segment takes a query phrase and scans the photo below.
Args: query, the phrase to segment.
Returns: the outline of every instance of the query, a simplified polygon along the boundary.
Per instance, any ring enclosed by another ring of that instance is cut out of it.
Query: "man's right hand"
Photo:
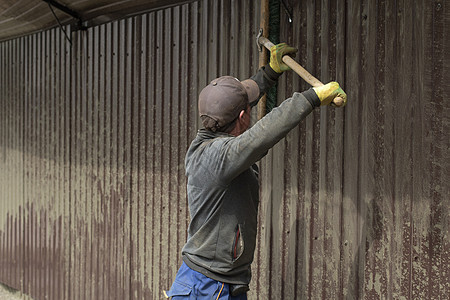
[[[343,99],[343,104],[338,107],[342,107],[346,105],[347,101],[347,96],[345,92],[344,92],[337,82],[330,82],[330,83],[317,87],[313,87],[313,89],[317,95],[321,102],[321,106],[325,105],[329,105],[336,97],[339,97]]]

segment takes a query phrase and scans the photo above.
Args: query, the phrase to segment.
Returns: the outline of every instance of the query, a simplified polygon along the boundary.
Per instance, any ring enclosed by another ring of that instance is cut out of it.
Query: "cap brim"
[[[257,100],[259,100],[259,98],[260,92],[259,87],[255,81],[251,79],[246,79],[248,80],[241,81],[241,83],[245,88],[247,93],[248,99],[250,106],[253,106],[257,104]]]

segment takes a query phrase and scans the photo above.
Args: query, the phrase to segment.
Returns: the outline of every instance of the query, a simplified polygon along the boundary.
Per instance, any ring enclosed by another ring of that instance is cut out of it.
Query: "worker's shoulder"
[[[221,144],[225,143],[235,137],[226,133],[220,132],[213,132],[209,130],[204,129],[200,129],[202,130],[199,130],[196,137],[193,142],[192,141],[191,147],[199,148],[200,147],[210,147],[217,146]]]

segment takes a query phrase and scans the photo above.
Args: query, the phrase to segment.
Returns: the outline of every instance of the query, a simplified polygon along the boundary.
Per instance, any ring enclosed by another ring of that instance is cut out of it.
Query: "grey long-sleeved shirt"
[[[214,132],[204,129],[200,130],[188,149],[185,160],[188,200],[191,221],[188,231],[188,239],[182,251],[182,258],[189,267],[215,280],[235,284],[249,284],[251,277],[250,266],[253,260],[256,239],[259,196],[258,171],[255,163],[265,156],[268,150],[284,137],[306,117],[320,102],[313,90],[300,93],[296,93],[242,134],[236,137],[220,132]],[[278,78],[268,65],[251,78],[258,83],[262,95]]]

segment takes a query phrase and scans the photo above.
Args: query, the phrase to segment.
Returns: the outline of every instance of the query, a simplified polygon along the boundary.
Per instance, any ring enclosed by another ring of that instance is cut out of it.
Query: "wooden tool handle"
[[[321,81],[316,78],[294,60],[294,59],[287,55],[282,57],[283,62],[287,65],[296,73],[308,83],[312,86],[316,87],[324,85]],[[274,44],[269,40],[262,36],[259,39],[259,43],[269,50]],[[342,106],[344,102],[341,97],[337,97],[331,102],[338,107]]]

